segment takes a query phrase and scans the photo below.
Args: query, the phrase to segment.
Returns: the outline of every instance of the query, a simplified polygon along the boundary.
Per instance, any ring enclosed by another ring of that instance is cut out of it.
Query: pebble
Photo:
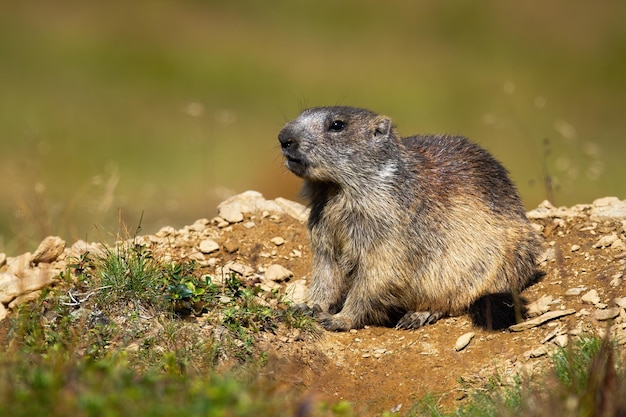
[[[609,284],[609,285],[613,287],[617,287],[621,285],[622,284],[622,280],[623,274],[624,273],[620,272],[615,274],[610,278],[612,278]]]
[[[603,248],[608,247],[615,243],[615,242],[619,240],[619,238],[616,233],[612,233],[612,234],[601,237],[593,246],[593,248]]]
[[[192,225],[189,226],[190,231],[201,232],[205,229],[206,229],[207,225],[210,224],[209,220],[205,218],[204,218],[196,220]]]
[[[4,304],[0,303],[0,321],[1,321],[5,318],[6,318],[8,314],[8,310],[5,308]]]
[[[596,310],[592,315],[593,318],[598,321],[603,321],[610,320],[615,318],[619,315],[620,311],[620,308],[616,307],[612,307],[614,308],[610,308],[601,310]]]
[[[219,217],[220,217],[229,223],[238,223],[243,221],[244,217],[243,212],[233,207],[229,206],[225,206],[220,208],[218,212]]]
[[[257,225],[253,222],[252,221],[248,221],[243,224],[244,228],[249,229],[250,229],[256,226]]]
[[[592,204],[592,208],[590,214],[590,219],[594,221],[614,220],[621,218],[626,218],[626,201],[623,201],[616,197],[606,197],[595,200]]]
[[[527,313],[529,317],[535,317],[540,315],[550,310],[550,306],[553,301],[553,297],[550,295],[544,295],[534,302],[528,305],[528,311]]]
[[[595,289],[591,289],[591,290],[584,294],[581,298],[582,302],[584,303],[596,305],[596,304],[600,303],[600,298],[597,291]]]
[[[581,249],[580,245],[573,244],[575,245],[572,245],[570,249],[572,251],[570,252],[575,252]]]
[[[225,241],[223,245],[225,251],[229,253],[233,253],[239,250],[239,243],[229,239]]]
[[[562,348],[566,347],[568,343],[569,339],[567,334],[562,334],[557,336],[556,336],[553,341],[556,345]]]
[[[576,309],[567,309],[563,310],[552,311],[545,313],[538,317],[510,326],[508,330],[515,331],[520,331],[527,330],[531,328],[539,326],[548,321],[558,318],[576,313]]]
[[[232,262],[225,265],[222,269],[223,274],[228,275],[231,271],[245,277],[251,276],[254,272],[253,268],[247,265],[240,263],[236,262]]]
[[[548,349],[544,346],[540,346],[540,347],[527,351],[523,353],[523,359],[528,360],[532,358],[537,358],[545,355],[548,353]]]
[[[467,332],[459,337],[456,342],[454,348],[455,351],[460,351],[467,347],[468,346],[475,335],[475,333],[473,332]]]
[[[621,251],[626,250],[626,245],[623,240],[619,239],[618,239],[611,244],[611,249]]]
[[[270,238],[270,243],[271,241],[274,245],[279,246],[283,245],[285,242],[285,240],[281,237],[275,237],[271,239]]]
[[[276,264],[272,264],[266,269],[265,274],[265,279],[277,282],[281,282],[286,280],[293,276],[293,272],[287,269],[280,265]]]
[[[585,290],[586,292],[587,288],[583,286],[584,287],[579,287],[571,288],[566,291],[564,295],[567,296],[576,296],[581,295]]]
[[[298,280],[295,280],[291,282],[286,286],[285,290],[285,294],[286,298],[295,304],[300,304],[306,302],[306,282],[303,278]]]
[[[19,276],[9,272],[0,273],[0,303],[7,303],[19,296],[25,294],[41,289],[52,284],[53,280],[61,271],[57,269],[48,267],[36,267],[19,271]]]
[[[199,247],[200,252],[205,253],[203,254],[208,254],[219,250],[219,244],[213,240],[211,239],[205,239],[200,242]]]
[[[615,304],[624,309],[626,309],[626,297],[622,297],[614,299]]]
[[[158,237],[166,237],[177,234],[176,233],[176,231],[173,227],[169,226],[166,226],[162,228],[156,233],[157,238]]]

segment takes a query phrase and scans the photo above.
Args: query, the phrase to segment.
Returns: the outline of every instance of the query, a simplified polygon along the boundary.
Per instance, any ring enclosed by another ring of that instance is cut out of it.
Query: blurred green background
[[[213,217],[217,202],[231,194],[254,188],[269,198],[280,196],[296,200],[300,181],[283,168],[276,136],[282,125],[307,106],[340,104],[362,106],[392,117],[401,134],[444,132],[465,135],[487,148],[508,167],[529,209],[548,197],[559,205],[569,205],[612,194],[626,199],[626,138],[626,4],[622,1],[422,1],[219,1],[35,1],[3,2],[0,8],[0,162],[0,252],[32,251],[42,237],[55,233],[67,239],[108,240],[125,224],[133,231],[140,222],[144,232],[153,232],[166,225],[180,227],[202,217]]]

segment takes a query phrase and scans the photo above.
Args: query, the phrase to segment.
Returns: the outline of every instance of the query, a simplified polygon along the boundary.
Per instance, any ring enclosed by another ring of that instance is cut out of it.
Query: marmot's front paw
[[[316,304],[312,307],[311,307],[304,303],[299,303],[301,304],[295,304],[290,307],[291,310],[295,313],[305,315],[307,316],[314,317],[321,313],[321,308]]]
[[[319,322],[326,330],[333,331],[347,331],[352,328],[352,324],[351,320],[341,316],[341,314],[330,314],[325,312],[320,312],[316,316]]]
[[[440,312],[435,312],[421,311],[419,312],[409,312],[402,317],[398,322],[395,327],[398,329],[416,329],[423,326],[427,324],[433,324],[444,315]]]

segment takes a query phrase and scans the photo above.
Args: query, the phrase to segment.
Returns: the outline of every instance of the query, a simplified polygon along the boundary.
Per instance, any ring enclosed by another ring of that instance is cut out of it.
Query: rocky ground
[[[443,319],[433,325],[412,331],[373,327],[342,333],[321,332],[320,337],[304,336],[298,331],[277,334],[260,333],[259,344],[270,356],[267,372],[286,387],[300,387],[315,398],[332,401],[347,400],[357,404],[357,408],[374,412],[405,409],[427,393],[442,395],[441,404],[453,406],[464,400],[466,394],[460,381],[479,382],[497,372],[505,378],[516,374],[537,372],[548,364],[551,351],[584,333],[609,334],[626,346],[626,292],[623,284],[626,267],[626,201],[609,197],[569,208],[556,208],[546,202],[527,214],[545,238],[545,251],[540,262],[544,277],[523,292],[522,297],[528,301],[528,319],[504,330],[490,331],[475,326],[468,315]],[[303,298],[311,261],[311,256],[305,224],[307,213],[303,206],[283,199],[265,200],[259,193],[247,192],[227,200],[218,207],[218,218],[200,220],[179,230],[167,226],[155,234],[135,237],[162,259],[193,259],[216,280],[233,272],[266,291],[279,290],[298,303]],[[70,261],[86,251],[96,254],[102,251],[102,245],[80,241],[68,246],[59,238],[49,237],[34,252],[15,256],[0,255],[0,321],[9,316],[17,305],[38,296],[38,291],[55,283]]]

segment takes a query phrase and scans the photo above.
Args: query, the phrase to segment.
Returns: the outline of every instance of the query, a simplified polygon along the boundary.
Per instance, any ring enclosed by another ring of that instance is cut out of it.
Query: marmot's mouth
[[[287,168],[297,175],[302,175],[305,169],[305,165],[302,159],[295,158],[288,156],[286,156],[286,164]]]

